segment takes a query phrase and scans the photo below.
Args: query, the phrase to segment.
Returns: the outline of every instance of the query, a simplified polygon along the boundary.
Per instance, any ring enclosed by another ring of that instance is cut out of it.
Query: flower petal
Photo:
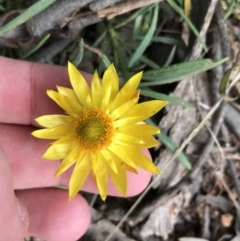
[[[81,113],[81,112],[83,108],[81,106],[71,99],[57,92],[50,90],[48,90],[47,93],[48,96],[52,99],[63,109],[68,113],[70,114],[73,113],[77,114]]]
[[[138,104],[132,107],[126,112],[123,114],[122,118],[127,118],[135,116],[144,116],[144,120],[150,117],[155,114],[164,107],[167,103],[167,101],[155,100],[151,100],[153,101],[149,101]]]
[[[122,133],[117,132],[114,136],[113,139],[113,143],[116,140],[118,140],[124,143],[124,142],[128,142],[136,144],[144,144],[144,142],[140,139],[139,139],[136,137]]]
[[[114,154],[118,156],[122,161],[130,166],[136,170],[138,169],[136,164],[134,160],[129,156],[125,148],[127,146],[124,146],[118,145],[113,142],[109,147],[106,148]]]
[[[115,98],[119,91],[119,85],[118,76],[116,72],[115,68],[113,64],[111,64],[107,70],[104,73],[102,80],[102,88],[104,93],[106,88],[106,87],[111,86],[111,100],[113,100]]]
[[[56,160],[63,159],[68,153],[71,149],[72,145],[70,144],[52,144],[43,155],[42,158],[43,158],[51,160]]]
[[[122,105],[115,109],[114,109],[110,115],[110,117],[113,119],[111,120],[115,120],[119,118],[129,109],[135,104],[137,103],[138,99],[139,98],[135,98],[133,99],[132,99],[128,101]]]
[[[68,62],[68,69],[70,80],[71,83],[75,93],[83,107],[87,108],[92,104],[91,102],[90,93],[90,89],[85,79],[72,63]]]
[[[91,88],[91,92],[92,102],[93,107],[100,107],[101,103],[102,95],[102,91],[98,75],[97,71],[95,71],[92,78]]]
[[[70,180],[69,187],[69,199],[71,200],[79,191],[83,185],[85,181],[91,170],[91,163],[90,156],[87,152],[85,156],[81,161],[80,158],[77,162]]]
[[[99,192],[100,195],[102,200],[105,201],[105,200],[107,196],[108,178],[108,173],[107,164],[105,161],[105,160],[102,155],[97,155],[97,159],[96,160],[92,162],[92,169],[94,177],[96,181],[96,184],[98,188]]]
[[[69,168],[75,163],[79,160],[83,159],[85,152],[80,152],[78,147],[76,145],[65,157],[58,168],[58,169],[54,175],[55,177],[61,174]]]
[[[135,122],[135,124],[141,121],[145,120],[145,116],[135,116],[133,117],[125,118],[121,118],[117,120],[116,119],[113,123],[113,125],[115,129],[129,124],[134,124]]]
[[[65,137],[66,137],[66,135],[73,133],[74,130],[72,125],[65,125],[63,126],[59,126],[49,129],[43,129],[37,130],[33,132],[32,131],[32,135],[38,138],[45,139],[59,139]]]
[[[142,141],[145,143],[139,145],[140,148],[150,148],[155,147],[160,145],[160,144],[154,137],[150,136],[144,136],[146,137],[142,137]]]
[[[138,166],[139,166],[145,170],[154,174],[160,174],[160,170],[153,164],[151,160],[146,157],[141,151],[136,148],[134,148],[126,147],[127,152],[131,158],[133,158]]]
[[[113,171],[110,167],[109,170],[109,174],[114,184],[120,193],[125,197],[126,197],[127,189],[127,181],[126,168],[125,163],[121,163],[121,161],[117,156],[113,154],[114,155],[113,158],[115,163],[116,161],[118,168],[118,173],[113,172]]]
[[[134,125],[133,124],[129,125],[126,125],[118,128],[118,132],[124,133],[138,137],[138,138],[144,136],[150,136],[155,134],[160,133],[160,131],[157,127],[145,124],[138,124]]]
[[[44,127],[51,128],[58,126],[69,124],[73,122],[73,118],[71,116],[65,115],[59,115],[55,114],[57,115],[46,115],[36,118],[35,121],[40,125]]]
[[[115,162],[111,154],[107,149],[104,149],[100,151],[101,154],[108,164],[110,169],[114,171],[116,173],[118,173],[117,167]]]
[[[106,112],[109,108],[109,104],[111,95],[111,86],[107,86],[109,87],[106,87],[103,97],[103,99],[101,101],[101,109],[105,110]]]
[[[60,94],[64,95],[69,98],[81,105],[81,104],[75,93],[73,89],[68,88],[60,86],[57,86],[57,89]]]
[[[112,104],[111,107],[112,108],[111,111],[115,109],[123,104],[128,100],[132,98],[139,84],[142,77],[142,72],[140,72],[131,77],[121,89],[115,99],[114,99]]]

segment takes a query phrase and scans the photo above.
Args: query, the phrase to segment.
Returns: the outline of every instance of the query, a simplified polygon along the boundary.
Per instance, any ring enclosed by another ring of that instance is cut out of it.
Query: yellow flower
[[[92,172],[93,177],[102,199],[105,200],[107,195],[108,175],[112,178],[114,184],[122,195],[126,197],[127,185],[127,180],[126,171],[137,173],[138,166],[152,173],[156,174],[160,173],[156,166],[141,152],[141,149],[153,147],[160,144],[151,136],[159,132],[159,128],[145,124],[143,121],[156,113],[165,106],[167,102],[156,100],[145,102],[138,104],[139,94],[138,86],[142,76],[142,72],[136,74],[128,80],[124,86],[119,90],[119,83],[117,74],[112,64],[105,72],[100,83],[96,70],[93,76],[90,88],[84,78],[74,66],[69,61],[68,70],[71,84],[73,89],[57,86],[58,92],[51,90],[47,90],[47,95],[59,105],[66,113],[66,115],[47,115],[37,118],[36,122],[45,128],[33,132],[32,135],[38,138],[45,139],[55,139],[42,158],[53,160],[63,159],[54,176],[59,176],[71,166],[75,164],[74,170],[71,177],[69,185],[69,198],[71,199],[76,195],[83,185],[88,175]]]

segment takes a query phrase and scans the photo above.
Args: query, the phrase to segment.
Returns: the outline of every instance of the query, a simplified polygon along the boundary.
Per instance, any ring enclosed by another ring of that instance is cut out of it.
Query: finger
[[[12,167],[14,186],[17,189],[44,187],[58,185],[62,184],[68,186],[69,180],[72,172],[72,168],[58,177],[53,177],[59,165],[60,161],[51,161],[40,158],[49,146],[49,142],[45,140],[38,140],[30,135],[33,129],[30,127],[4,124],[0,124],[1,133],[0,138],[0,143],[5,149]],[[127,195],[132,196],[138,194],[146,187],[150,180],[151,176],[149,172],[139,169],[139,174],[128,173],[128,190]],[[91,175],[90,175],[82,189],[89,192],[98,193],[96,186]],[[121,196],[112,183],[110,183],[108,190],[109,195]],[[145,151],[145,154],[149,156],[149,152]]]
[[[90,212],[89,207],[86,201],[79,195],[71,201],[68,200],[68,193],[64,190],[49,188],[43,189],[35,189],[18,191],[16,195],[21,202],[25,205],[29,213],[29,225],[28,234],[45,240],[52,241],[74,241],[81,237],[86,231],[90,223]]]
[[[0,147],[0,181],[1,185],[0,194],[0,205],[1,209],[0,214],[0,232],[1,240],[11,240],[22,241],[27,231],[29,221],[28,214],[26,209],[16,198],[14,194],[12,175],[9,163],[2,149]]]
[[[50,89],[52,90],[56,90],[56,85],[69,87],[70,85],[67,68],[52,65],[32,63],[30,62],[15,60],[3,57],[0,57],[0,122],[2,123],[35,124],[34,119],[39,116],[48,114],[63,113],[63,110],[54,103],[46,94],[46,90]],[[84,73],[82,73],[86,79],[91,80],[91,75]]]

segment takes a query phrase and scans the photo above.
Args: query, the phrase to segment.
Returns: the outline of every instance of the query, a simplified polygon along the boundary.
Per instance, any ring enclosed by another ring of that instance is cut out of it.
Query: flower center
[[[78,143],[79,143],[81,148],[85,150],[97,151],[106,147],[110,144],[113,136],[114,131],[113,124],[111,119],[105,112],[100,109],[94,108],[96,109],[90,110],[84,110],[80,118],[76,123],[75,128],[76,135]]]

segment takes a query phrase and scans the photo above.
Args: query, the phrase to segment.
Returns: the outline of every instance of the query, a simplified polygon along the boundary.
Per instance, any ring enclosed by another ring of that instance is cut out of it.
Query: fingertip
[[[8,160],[4,152],[0,146],[0,181],[1,185],[0,194],[0,205],[1,209],[0,222],[0,228],[1,240],[22,240],[26,234],[28,228],[29,220],[27,209],[22,205],[18,201],[15,196],[13,186],[13,182],[11,168],[9,164]]]
[[[20,191],[17,194],[18,198],[25,204],[28,209],[30,218],[29,229],[29,233],[30,235],[50,241],[74,241],[81,237],[86,231],[90,223],[91,217],[89,206],[85,200],[82,196],[78,195],[73,199],[69,202],[68,196],[68,192],[64,190],[53,188],[45,188],[43,189],[35,189]]]

